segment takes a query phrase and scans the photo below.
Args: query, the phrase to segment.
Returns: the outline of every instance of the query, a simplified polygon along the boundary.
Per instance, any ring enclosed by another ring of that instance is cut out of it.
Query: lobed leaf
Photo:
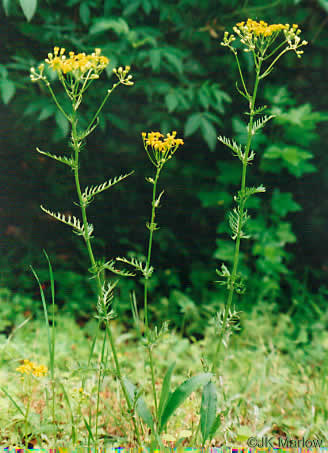
[[[39,152],[39,153],[47,156],[55,160],[65,164],[73,168],[74,164],[74,160],[71,158],[64,156],[59,156],[46,152],[43,151],[38,148],[36,148],[37,152]]]
[[[85,235],[85,231],[84,226],[79,219],[74,216],[69,215],[68,217],[61,213],[60,212],[56,213],[52,212],[53,211],[48,210],[41,205],[40,207],[44,212],[53,217],[59,221],[65,224],[70,226],[74,229],[75,229],[77,234],[81,235]],[[87,235],[91,236],[93,230],[93,226],[90,224],[88,224],[88,230]]]
[[[96,195],[104,191],[117,184],[128,177],[134,173],[134,171],[131,171],[131,172],[127,174],[121,175],[119,177],[115,177],[101,184],[96,186],[86,187],[82,195],[83,200],[87,202],[91,201],[92,198]]]
[[[270,115],[268,116],[266,115],[261,118],[255,121],[252,127],[252,135],[256,135],[255,134],[259,129],[263,128],[265,124],[275,117],[275,115]]]

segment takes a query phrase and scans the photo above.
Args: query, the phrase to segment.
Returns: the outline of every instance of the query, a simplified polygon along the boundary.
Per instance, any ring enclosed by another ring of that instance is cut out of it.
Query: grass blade
[[[91,429],[91,428],[84,415],[82,415],[84,423],[87,429],[89,435],[93,443],[94,442],[95,442]]]
[[[11,401],[17,409],[20,412],[23,417],[25,417],[25,415],[23,411],[20,407],[12,397],[7,391],[4,387],[1,387],[1,389]]]
[[[72,440],[74,446],[76,443],[76,431],[73,413],[72,410],[68,395],[63,384],[61,383],[60,382],[61,389],[62,387],[63,394],[69,410],[71,419],[72,433]]]

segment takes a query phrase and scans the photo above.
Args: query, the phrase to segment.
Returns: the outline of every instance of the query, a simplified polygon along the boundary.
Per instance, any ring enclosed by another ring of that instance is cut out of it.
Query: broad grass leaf
[[[37,5],[37,0],[19,0],[20,5],[27,20],[28,21],[30,21],[34,15],[36,11]]]
[[[151,413],[146,404],[144,399],[140,396],[139,396],[135,405],[136,411],[137,413],[144,422],[154,431],[154,427],[153,418]],[[130,381],[125,377],[124,376],[123,380],[127,390],[131,405],[133,405],[135,401],[135,398],[138,392],[138,390],[136,386]]]
[[[201,406],[200,413],[200,417],[201,431],[204,443],[208,439],[210,434],[216,418],[217,404],[217,395],[216,388],[213,382],[211,381],[204,386],[202,396]]]
[[[193,392],[203,385],[207,384],[212,377],[212,373],[202,373],[191,378],[181,384],[171,395],[167,403],[162,416],[159,428],[159,433],[161,433],[170,418],[176,410],[191,394]]]

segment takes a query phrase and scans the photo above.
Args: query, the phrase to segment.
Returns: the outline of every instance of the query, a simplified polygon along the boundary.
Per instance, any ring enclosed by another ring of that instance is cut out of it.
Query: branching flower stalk
[[[49,53],[45,61],[52,70],[56,71],[59,79],[65,91],[71,102],[72,108],[71,113],[67,113],[59,102],[44,72],[45,68],[44,64],[39,65],[38,70],[31,68],[31,80],[35,82],[39,81],[45,83],[57,107],[69,122],[71,126],[71,145],[73,152],[71,156],[58,156],[36,149],[41,153],[69,166],[73,171],[77,194],[82,217],[82,222],[74,216],[66,216],[60,213],[54,213],[42,207],[43,211],[60,221],[72,227],[76,234],[82,236],[85,242],[91,265],[90,271],[96,281],[98,300],[97,306],[99,322],[105,322],[106,328],[105,337],[108,336],[113,356],[115,368],[131,417],[137,442],[141,445],[140,433],[135,417],[134,410],[123,379],[110,324],[113,314],[109,309],[112,298],[112,292],[115,286],[105,282],[105,269],[120,275],[120,270],[115,269],[112,260],[106,263],[98,262],[95,258],[91,242],[93,226],[88,223],[86,208],[92,201],[94,196],[126,178],[129,174],[110,180],[98,186],[87,188],[82,192],[79,173],[79,158],[85,139],[97,127],[98,117],[108,98],[115,88],[121,84],[129,86],[133,85],[132,76],[128,75],[130,67],[120,68],[112,70],[119,80],[107,92],[107,93],[86,129],[82,132],[78,128],[78,109],[82,102],[84,94],[94,80],[98,79],[101,73],[109,63],[107,57],[101,55],[100,49],[95,49],[94,53],[90,54],[69,52],[68,58],[63,48],[55,47],[53,53]],[[102,378],[105,348],[103,344],[98,377],[98,391],[96,421],[96,437],[95,441],[97,445],[99,397],[100,385]]]
[[[160,174],[165,164],[174,154],[180,145],[184,143],[182,139],[176,138],[176,131],[169,133],[165,137],[159,132],[151,132],[147,134],[143,131],[142,136],[145,149],[150,160],[157,170],[154,178],[147,178],[147,181],[153,185],[152,198],[152,208],[150,222],[146,224],[149,231],[149,237],[147,257],[144,272],[144,308],[145,330],[147,341],[147,346],[151,371],[152,386],[155,410],[155,418],[158,422],[158,409],[153,360],[152,350],[154,339],[151,338],[148,316],[148,283],[152,273],[152,269],[150,265],[153,239],[153,233],[159,228],[155,222],[156,210],[159,206],[164,190],[157,197],[157,186]]]
[[[235,56],[242,86],[242,90],[236,87],[240,94],[248,101],[249,107],[248,115],[249,119],[247,127],[247,142],[244,148],[233,140],[221,136],[217,138],[229,148],[242,163],[242,169],[240,189],[234,199],[237,205],[229,215],[229,222],[232,233],[232,238],[235,242],[235,248],[232,268],[231,272],[223,263],[217,273],[220,277],[219,283],[226,286],[228,291],[223,320],[215,353],[212,364],[212,373],[217,369],[221,347],[226,329],[228,316],[231,310],[234,293],[244,293],[245,287],[242,276],[238,272],[239,257],[241,240],[250,237],[243,231],[249,217],[247,212],[246,205],[248,198],[257,193],[265,192],[265,188],[261,185],[257,187],[246,187],[247,167],[255,157],[255,153],[251,149],[252,140],[257,131],[263,127],[273,116],[263,116],[256,121],[254,117],[265,110],[266,106],[257,109],[255,105],[260,81],[269,75],[280,58],[288,51],[294,51],[299,58],[304,52],[299,49],[307,44],[306,40],[301,41],[300,35],[301,31],[297,25],[281,24],[275,24],[269,25],[263,21],[258,22],[248,18],[247,22],[238,22],[233,29],[243,47],[244,52],[250,52],[253,58],[255,73],[255,79],[252,91],[248,90],[238,55],[238,51],[232,44],[236,39],[235,35],[225,32],[221,45],[229,48]]]

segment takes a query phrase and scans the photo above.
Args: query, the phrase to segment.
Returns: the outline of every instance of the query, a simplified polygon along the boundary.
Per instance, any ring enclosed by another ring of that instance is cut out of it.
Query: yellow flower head
[[[71,50],[66,57],[64,48],[54,47],[53,53],[49,53],[45,61],[51,69],[57,71],[57,73],[62,74],[74,73],[75,75],[82,76],[89,72],[97,76],[108,64],[110,60],[106,57],[101,55],[101,50],[97,48],[95,50],[92,54],[88,55],[81,53],[76,54]]]
[[[282,30],[287,29],[286,25],[280,24],[274,24],[270,25],[262,20],[258,22],[249,18],[246,23],[244,22],[237,23],[236,26],[241,32],[246,33],[252,33],[257,36],[262,36],[266,37],[270,36],[274,33],[278,33]]]
[[[19,373],[28,375],[32,375],[36,377],[41,377],[46,375],[48,371],[47,367],[43,365],[36,365],[35,363],[25,359],[23,364],[17,368],[16,369]]]
[[[164,164],[167,160],[171,158],[180,145],[183,145],[184,143],[182,139],[176,137],[177,132],[173,131],[172,133],[167,133],[165,137],[159,132],[151,132],[147,133],[143,132],[142,135],[144,146],[150,159],[154,165],[158,167]],[[150,147],[152,151],[152,157],[149,152]]]
[[[221,43],[222,45],[230,48],[235,55],[237,55],[237,49],[231,45],[236,38],[236,34],[244,48],[244,52],[253,52],[254,56],[259,56],[262,60],[267,58],[266,55],[267,50],[276,42],[276,49],[269,51],[271,57],[278,49],[283,53],[290,50],[295,51],[295,52],[299,58],[304,51],[298,49],[308,43],[305,41],[301,41],[300,35],[301,31],[296,23],[291,26],[288,24],[269,24],[263,20],[257,21],[249,18],[246,22],[244,21],[237,23],[233,28],[235,35],[228,32],[224,32],[224,37]],[[277,43],[276,39],[280,33],[284,40],[281,44]],[[280,48],[285,42],[285,48]]]

